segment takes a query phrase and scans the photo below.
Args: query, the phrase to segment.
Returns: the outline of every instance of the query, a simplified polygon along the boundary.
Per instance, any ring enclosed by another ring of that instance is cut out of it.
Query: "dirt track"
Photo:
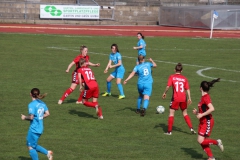
[[[174,27],[152,26],[88,26],[66,25],[45,25],[23,24],[0,24],[0,32],[21,33],[45,34],[58,34],[81,35],[90,35],[113,36],[135,36],[137,32],[142,32],[146,36],[152,36],[173,37],[183,37],[210,38],[210,30],[199,29],[185,28]],[[240,30],[213,30],[213,38],[240,38]]]

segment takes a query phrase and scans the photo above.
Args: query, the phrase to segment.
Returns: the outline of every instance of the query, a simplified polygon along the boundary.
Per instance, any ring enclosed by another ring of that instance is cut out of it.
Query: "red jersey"
[[[76,71],[79,67],[79,62],[81,58],[85,59],[87,63],[87,65],[88,67],[89,57],[88,55],[84,56],[83,57],[80,53],[80,55],[76,56],[73,61],[75,62],[76,66]]]
[[[84,81],[84,82],[88,88],[93,89],[91,88],[98,87],[98,85],[94,76],[94,74],[90,68],[86,67],[82,67],[78,69],[77,72],[80,73],[81,73],[81,77]]]
[[[207,105],[210,103],[211,103],[211,99],[209,94],[206,94],[202,96],[200,102],[198,103],[198,107],[199,111],[198,111],[199,113],[203,113],[207,111],[209,108]],[[208,114],[210,115],[205,116],[200,119],[200,122],[207,122],[208,119],[209,121],[212,117],[212,114]]]
[[[180,74],[172,74],[174,75],[170,75],[168,81],[167,86],[171,87],[171,85],[173,90],[172,101],[181,102],[186,102],[187,99],[185,90],[188,90],[189,88],[189,84],[187,78]]]

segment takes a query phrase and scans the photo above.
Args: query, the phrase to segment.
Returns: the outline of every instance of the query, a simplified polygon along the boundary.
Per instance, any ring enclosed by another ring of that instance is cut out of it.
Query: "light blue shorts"
[[[138,56],[142,55],[142,56],[146,57],[146,53],[147,52],[142,51],[138,52]]]
[[[111,73],[111,76],[114,78],[118,78],[123,79],[125,71],[125,69],[123,69],[116,71],[115,69],[115,71]]]
[[[138,53],[138,56],[142,55],[144,58],[145,60],[146,54],[147,53]],[[136,62],[140,62],[139,61],[137,56]]]
[[[144,83],[140,84],[137,84],[139,94],[144,95],[146,95],[151,96],[152,90],[152,83]]]
[[[38,141],[41,135],[42,134],[38,134],[31,132],[29,129],[28,134],[26,138],[27,141],[26,144],[28,147],[36,148],[37,144],[38,146]]]

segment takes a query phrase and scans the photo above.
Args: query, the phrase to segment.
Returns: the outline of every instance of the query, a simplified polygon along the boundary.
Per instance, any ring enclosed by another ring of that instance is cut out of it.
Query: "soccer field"
[[[134,159],[139,160],[153,160],[158,159],[167,160],[202,160],[208,158],[197,141],[197,135],[191,135],[180,110],[176,112],[172,135],[168,136],[162,134],[167,131],[168,107],[171,97],[171,90],[164,101],[161,97],[167,82],[169,75],[174,73],[174,67],[180,61],[183,65],[183,73],[189,80],[193,103],[189,107],[188,112],[196,131],[198,126],[198,120],[192,113],[192,109],[196,108],[201,96],[199,89],[200,82],[204,80],[210,81],[214,78],[222,78],[221,82],[215,84],[210,93],[215,110],[213,114],[215,122],[211,138],[216,139],[222,139],[225,149],[223,154],[217,146],[211,146],[214,157],[218,160],[237,160],[239,156],[240,122],[238,107],[240,103],[239,93],[240,83],[240,39],[214,39],[192,38],[146,37],[147,49],[147,58],[152,58],[157,64],[157,68],[153,68],[153,90],[146,116],[142,117],[135,113],[137,96],[138,97],[136,76],[123,86],[126,98],[122,100],[117,99],[119,93],[115,81],[112,81],[112,96],[108,97],[99,96],[99,103],[102,107],[104,120],[98,120],[95,114],[95,110],[75,103],[79,95],[78,88],[67,98],[61,106],[57,104],[64,91],[71,86],[71,73],[64,73],[68,65],[79,52],[79,46],[87,45],[91,63],[101,63],[100,67],[92,67],[102,94],[106,89],[106,79],[111,72],[104,74],[103,72],[108,62],[111,44],[117,43],[123,58],[123,64],[126,70],[124,79],[128,77],[135,65],[137,52],[131,48],[137,44],[137,37],[105,36],[78,36],[60,35],[10,34],[0,33],[0,65],[1,71],[0,82],[1,86],[0,97],[0,115],[1,119],[0,126],[0,160],[30,160],[26,145],[26,136],[30,122],[20,120],[20,115],[28,113],[27,106],[31,99],[29,95],[31,88],[38,87],[44,93],[49,93],[43,100],[47,105],[51,115],[44,122],[44,132],[40,139],[39,144],[53,151],[55,160],[92,160],[96,159],[103,160],[119,159],[124,160]],[[156,108],[160,104],[166,109],[164,114],[156,114]],[[39,154],[40,159],[48,159],[44,155]]]

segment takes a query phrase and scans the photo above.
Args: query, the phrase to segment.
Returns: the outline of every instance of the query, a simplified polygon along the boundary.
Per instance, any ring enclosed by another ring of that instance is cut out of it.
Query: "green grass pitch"
[[[135,65],[137,54],[132,48],[137,42],[137,37],[70,36],[66,35],[5,34],[0,33],[0,66],[1,70],[0,83],[1,88],[0,95],[0,160],[30,160],[26,145],[26,136],[30,122],[20,120],[20,114],[27,114],[27,106],[31,99],[29,95],[30,91],[33,87],[38,87],[42,93],[49,93],[44,100],[48,106],[51,114],[44,122],[45,130],[38,143],[46,148],[54,151],[54,160],[107,160],[117,159],[122,160],[167,160],[203,160],[208,158],[197,142],[197,135],[191,135],[180,111],[176,112],[172,136],[162,134],[167,130],[168,108],[172,92],[169,90],[166,101],[161,99],[169,75],[174,73],[174,67],[179,62],[183,63],[183,74],[189,79],[193,104],[189,106],[188,111],[195,129],[198,127],[198,120],[192,113],[192,109],[196,108],[201,96],[199,86],[201,81],[221,77],[222,81],[214,85],[210,92],[215,110],[214,114],[215,124],[211,137],[215,139],[222,139],[225,149],[222,154],[217,146],[210,146],[217,160],[238,160],[240,147],[239,143],[240,135],[239,123],[240,85],[240,39],[213,39],[191,38],[146,37],[147,49],[147,57],[155,60],[158,66],[153,71],[154,84],[149,106],[145,118],[134,113],[138,95],[136,87],[137,76],[130,80],[123,88],[127,99],[117,100],[118,92],[116,84],[112,80],[112,97],[99,97],[99,102],[103,109],[104,120],[98,120],[94,109],[75,104],[79,94],[77,89],[60,105],[56,104],[64,92],[71,84],[71,73],[66,74],[65,71],[68,65],[79,52],[80,45],[86,45],[89,50],[90,61],[94,63],[101,63],[100,67],[92,68],[99,84],[101,94],[106,90],[106,79],[111,71],[107,74],[103,73],[108,61],[111,43],[117,43],[123,58],[123,63],[126,70],[124,79],[129,75]],[[166,110],[164,114],[156,114],[157,105],[163,105]],[[41,160],[48,159],[44,155],[38,154]]]

